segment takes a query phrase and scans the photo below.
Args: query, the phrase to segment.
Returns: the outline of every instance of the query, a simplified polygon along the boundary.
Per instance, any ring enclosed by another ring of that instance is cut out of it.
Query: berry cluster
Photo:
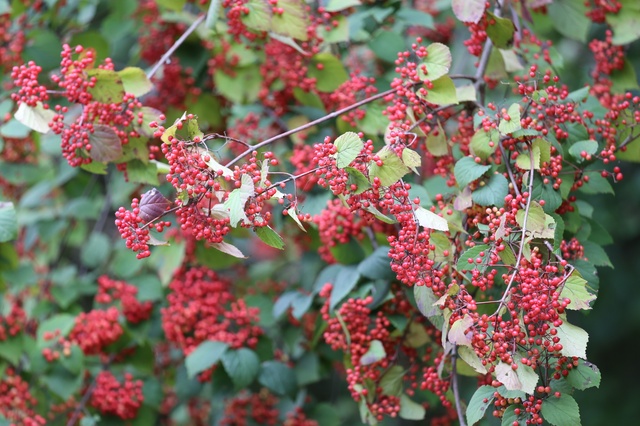
[[[90,404],[103,414],[108,414],[116,416],[123,420],[135,419],[140,408],[144,400],[142,389],[143,383],[139,380],[134,380],[131,374],[125,373],[123,382],[120,382],[110,371],[101,371],[95,378],[95,387],[91,395]]]

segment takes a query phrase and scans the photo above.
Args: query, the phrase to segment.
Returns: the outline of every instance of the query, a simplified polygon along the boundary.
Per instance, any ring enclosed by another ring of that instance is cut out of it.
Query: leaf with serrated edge
[[[337,138],[334,142],[337,151],[336,156],[336,166],[341,169],[347,167],[352,161],[356,159],[364,147],[364,143],[356,133],[352,132],[347,132]]]
[[[89,134],[89,140],[91,144],[91,148],[90,155],[93,160],[100,162],[108,162],[117,160],[122,156],[123,150],[122,143],[119,136],[116,133],[111,126],[100,124],[93,125],[94,131]]]
[[[566,378],[570,385],[575,388],[581,390],[593,387],[600,387],[601,373],[596,365],[581,359],[579,365],[571,370]]]
[[[449,230],[448,223],[446,219],[420,206],[418,206],[414,212],[419,225],[425,228],[429,229],[433,229],[445,232]]]
[[[427,79],[433,81],[447,74],[451,66],[452,57],[449,47],[441,43],[432,43],[427,48],[427,54],[422,63],[418,68],[418,76],[422,81]],[[423,71],[426,67],[426,73]]]
[[[481,177],[486,172],[490,169],[490,165],[478,165],[472,157],[464,157],[457,161],[454,167],[454,175],[459,187],[462,188]]]
[[[467,406],[466,413],[467,421],[469,425],[474,425],[483,417],[486,410],[492,403],[494,399],[495,388],[493,386],[485,385],[479,387],[472,396]]]
[[[452,79],[449,76],[445,75],[432,82],[432,87],[428,89],[426,95],[422,95],[422,93],[418,92],[419,96],[428,102],[437,105],[441,105],[458,104],[457,94],[455,86]]]
[[[153,84],[142,69],[137,67],[127,67],[117,72],[122,80],[122,84],[126,93],[130,93],[137,97],[140,97],[150,92],[153,88]]]
[[[199,149],[200,155],[210,169],[217,173],[219,175],[226,177],[233,177],[234,175],[233,171],[219,163],[214,159],[213,154],[206,149],[201,147]],[[269,164],[266,161],[262,164]]]
[[[298,216],[298,213],[296,209],[296,206],[291,206],[287,211],[289,217],[291,217],[302,231],[306,233],[306,230],[303,225]]]
[[[542,416],[546,421],[555,426],[580,426],[581,424],[578,404],[573,397],[563,392],[559,398],[553,396],[546,399],[542,402],[541,411]]]
[[[557,337],[561,340],[559,342],[562,346],[561,354],[568,357],[573,357],[586,358],[586,349],[589,337],[587,332],[581,328],[574,325],[570,324],[564,320],[563,324],[559,327],[557,327]]]
[[[417,167],[420,167],[422,163],[422,160],[420,156],[417,152],[412,150],[408,148],[404,148],[402,154],[402,160],[406,166],[410,168],[414,173],[419,174]]]
[[[501,133],[506,135],[514,132],[521,129],[521,121],[520,105],[514,102],[509,108],[507,112],[509,116],[509,120],[501,119],[499,124],[498,129]]]
[[[397,155],[396,153],[387,146],[385,146],[379,151],[377,155],[382,163],[382,166],[378,166],[375,161],[372,161],[369,166],[369,171],[370,181],[377,177],[380,180],[380,184],[385,187],[391,186],[399,180],[409,172],[409,168],[405,166],[401,159]]]
[[[575,269],[565,282],[560,295],[560,299],[563,300],[566,298],[570,299],[570,303],[566,308],[574,310],[591,309],[590,303],[596,299],[596,295],[592,294],[587,291],[587,281],[582,278],[578,272]]]
[[[470,366],[479,374],[486,374],[487,370],[480,359],[476,353],[471,347],[467,346],[459,346],[458,349],[458,354],[462,360],[463,360]]]
[[[484,162],[489,156],[493,154],[498,147],[499,139],[499,133],[493,128],[486,132],[482,127],[476,131],[471,140],[469,147],[472,154],[479,157]]]

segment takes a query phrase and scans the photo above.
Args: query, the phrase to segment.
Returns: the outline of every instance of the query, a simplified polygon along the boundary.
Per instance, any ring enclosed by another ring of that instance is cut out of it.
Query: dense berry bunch
[[[140,302],[137,298],[138,288],[123,281],[114,280],[105,275],[98,278],[98,292],[95,297],[96,302],[103,304],[111,304],[119,301],[123,314],[129,323],[138,323],[148,319],[152,311],[153,305],[150,301]]]
[[[0,383],[0,414],[6,419],[10,421],[12,425],[21,426],[37,426],[46,424],[45,419],[37,414],[34,410],[38,402],[32,394],[28,383],[23,380],[18,373],[11,368],[6,370]]]
[[[184,353],[188,355],[203,341],[212,340],[224,342],[233,348],[247,347],[254,348],[258,342],[258,338],[263,332],[261,328],[255,325],[258,319],[259,309],[247,307],[244,300],[236,298],[231,291],[231,282],[219,277],[213,270],[203,268],[180,269],[169,286],[171,292],[168,296],[169,307],[162,309],[162,321],[165,334],[169,341],[177,343]]]
[[[109,345],[117,341],[123,333],[123,329],[119,322],[119,318],[120,314],[117,308],[111,307],[104,310],[95,309],[86,313],[81,313],[76,317],[75,324],[69,335],[69,340],[79,345],[85,354],[90,355],[95,355],[103,353]]]
[[[123,420],[135,419],[140,408],[144,400],[142,389],[143,383],[139,380],[134,380],[132,375],[128,373],[124,374],[124,379],[121,383],[110,371],[103,371],[98,374],[95,379],[95,387],[90,399],[90,405],[94,407],[103,414],[108,414],[116,416]]]

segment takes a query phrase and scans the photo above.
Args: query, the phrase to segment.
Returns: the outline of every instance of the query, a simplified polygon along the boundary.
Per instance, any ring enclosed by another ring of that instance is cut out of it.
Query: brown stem
[[[506,289],[500,301],[498,308],[494,314],[498,318],[500,310],[506,301],[510,290],[518,273],[518,269],[523,256],[526,237],[526,229],[530,207],[532,200],[532,193],[534,173],[534,165],[533,150],[529,146],[529,151],[530,165],[527,200],[526,199],[525,212],[522,227],[522,235],[515,265],[515,269],[512,274]]]
[[[383,98],[396,92],[398,89],[396,88],[377,94],[334,112],[328,114],[320,118],[280,134],[276,135],[257,144],[252,146],[246,151],[236,157],[225,166],[229,167],[253,152],[278,140],[307,129],[336,117],[374,101]],[[410,83],[411,86],[415,86],[423,83],[422,81]]]

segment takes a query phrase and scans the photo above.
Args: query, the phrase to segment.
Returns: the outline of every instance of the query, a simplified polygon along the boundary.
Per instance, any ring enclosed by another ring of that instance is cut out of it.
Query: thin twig
[[[452,358],[452,385],[455,402],[456,407],[456,411],[458,416],[460,426],[466,426],[466,423],[464,419],[464,415],[462,411],[461,402],[458,386],[458,376],[456,368],[458,354],[456,345],[453,350]]]
[[[530,208],[532,200],[532,195],[534,172],[534,165],[533,150],[529,147],[530,166],[528,187],[528,191],[522,227],[522,235],[518,253],[515,265],[515,269],[512,274],[506,289],[500,301],[498,308],[494,314],[497,317],[508,296],[510,290],[518,273],[518,269],[523,256],[526,237],[526,230]]]
[[[335,111],[308,123],[272,137],[252,146],[246,151],[242,153],[229,162],[225,167],[229,167],[248,155],[257,150],[278,140],[307,129],[324,122],[337,117],[343,114],[379,99],[383,98],[396,92],[399,88],[395,88],[372,96],[361,101],[348,106],[337,111]],[[421,81],[411,83],[411,86],[415,86],[424,83]]]
[[[196,29],[204,20],[207,16],[203,14],[198,17],[191,25],[182,35],[179,39],[177,39],[174,43],[160,59],[152,68],[147,74],[147,78],[151,78],[159,69],[179,47]]]

